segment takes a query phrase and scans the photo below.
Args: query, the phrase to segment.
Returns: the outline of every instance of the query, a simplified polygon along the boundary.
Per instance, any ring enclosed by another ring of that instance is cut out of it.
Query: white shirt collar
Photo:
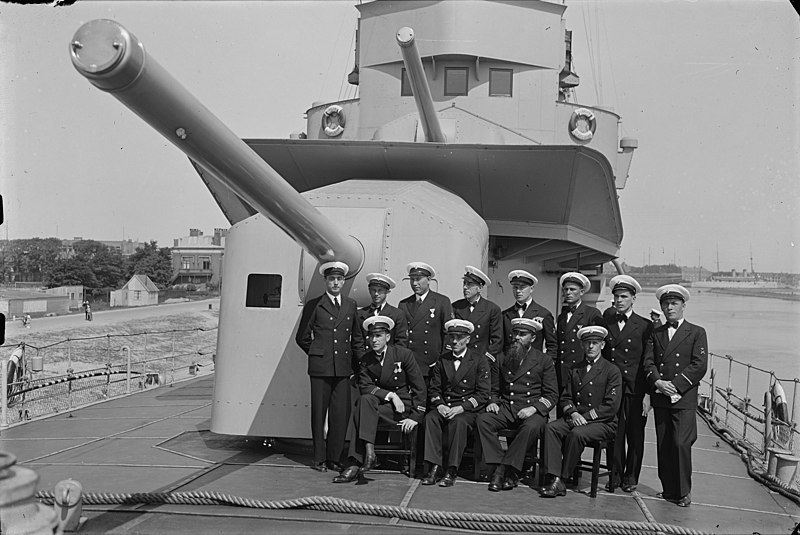
[[[464,357],[466,353],[467,348],[463,348],[465,349],[459,354],[457,354],[453,353],[454,358],[458,358],[459,359]]]
[[[335,296],[326,291],[327,296],[328,296],[332,303],[335,303],[335,299],[339,299],[340,305],[343,301],[341,295],[342,294]]]
[[[417,295],[416,298],[417,301],[421,300],[424,301],[430,291],[431,290],[429,290],[424,293],[426,294],[421,295]]]

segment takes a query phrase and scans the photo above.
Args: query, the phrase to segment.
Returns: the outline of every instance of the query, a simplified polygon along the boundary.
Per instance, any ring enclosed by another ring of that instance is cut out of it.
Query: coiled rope
[[[462,529],[497,532],[582,533],[620,535],[656,534],[699,535],[704,532],[667,524],[599,519],[571,518],[529,515],[505,515],[501,514],[428,510],[386,505],[372,504],[327,496],[313,496],[288,500],[266,501],[239,497],[212,491],[193,491],[170,493],[87,493],[83,495],[83,503],[87,505],[127,505],[142,504],[221,505],[273,510],[288,509],[308,509],[320,511],[365,515],[398,519],[420,523]],[[54,492],[40,490],[35,497],[47,505],[54,502]]]
[[[795,504],[800,505],[800,493],[786,485],[786,484],[764,472],[757,472],[754,467],[752,448],[748,443],[735,437],[733,433],[728,429],[719,425],[711,418],[709,414],[702,410],[697,411],[712,431],[723,440],[731,446],[738,452],[741,459],[745,465],[749,476],[774,491],[779,493],[794,502]]]

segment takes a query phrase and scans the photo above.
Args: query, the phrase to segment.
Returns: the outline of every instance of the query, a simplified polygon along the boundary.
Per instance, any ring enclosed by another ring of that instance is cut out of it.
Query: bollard
[[[800,458],[790,454],[777,453],[775,456],[776,460],[776,467],[775,476],[787,486],[791,486],[795,476]]]
[[[34,535],[47,534],[53,534],[57,523],[54,511],[36,502],[34,496],[39,477],[33,470],[16,466],[16,457],[8,453],[0,452],[0,531],[5,534],[22,533]]]
[[[197,370],[198,366],[196,363],[192,363],[189,367],[189,375],[191,375],[193,376],[197,374]]]
[[[777,458],[778,455],[791,455],[791,451],[776,447],[770,447],[766,449],[768,453],[767,466],[767,474],[770,476],[776,477],[778,459]]]
[[[79,482],[72,479],[63,480],[56,484],[54,491],[54,510],[57,520],[57,533],[70,532],[76,532],[86,522],[87,518],[82,516],[82,486]]]

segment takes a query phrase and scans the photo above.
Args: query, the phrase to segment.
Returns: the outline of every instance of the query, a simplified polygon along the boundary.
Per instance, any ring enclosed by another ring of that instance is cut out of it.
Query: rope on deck
[[[387,505],[372,504],[328,496],[313,496],[289,500],[266,501],[239,497],[212,491],[194,491],[170,493],[84,493],[83,500],[84,505],[131,505],[138,504],[223,505],[273,510],[290,509],[309,509],[321,511],[365,515],[398,519],[425,524],[480,531],[503,532],[576,533],[619,535],[663,534],[684,535],[700,535],[704,532],[667,524],[597,519],[554,517],[546,516],[443,511],[418,509]],[[40,490],[35,497],[47,505],[54,502],[54,492]]]
[[[705,411],[698,409],[698,413],[713,432],[737,451],[741,459],[745,465],[749,476],[770,489],[782,495],[800,506],[800,494],[795,490],[784,483],[764,472],[755,470],[755,463],[753,459],[752,447],[746,442],[738,438],[728,429],[717,424]]]

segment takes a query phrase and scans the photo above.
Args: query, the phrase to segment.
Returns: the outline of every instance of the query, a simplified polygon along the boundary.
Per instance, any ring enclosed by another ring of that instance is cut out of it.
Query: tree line
[[[93,240],[82,240],[74,242],[71,251],[64,247],[59,238],[31,238],[13,240],[2,243],[2,282],[40,282],[48,288],[73,285],[83,285],[88,293],[95,295],[119,289],[135,274],[147,275],[161,290],[169,285],[173,275],[170,247],[158,247],[157,241],[151,241],[138,248],[132,255],[126,257],[117,249]]]

